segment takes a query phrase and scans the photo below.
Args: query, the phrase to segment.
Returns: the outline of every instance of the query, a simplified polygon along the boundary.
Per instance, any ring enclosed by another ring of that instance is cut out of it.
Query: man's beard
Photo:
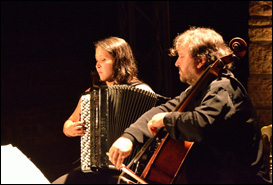
[[[181,71],[179,73],[179,78],[182,83],[185,83],[189,85],[193,85],[194,79],[194,75],[193,75],[188,72],[187,75],[188,76],[183,75]]]

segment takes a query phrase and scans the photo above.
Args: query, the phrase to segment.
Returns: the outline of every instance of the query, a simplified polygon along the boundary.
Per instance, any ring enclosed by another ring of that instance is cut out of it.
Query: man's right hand
[[[109,160],[115,165],[117,169],[121,169],[124,159],[130,155],[133,147],[133,144],[131,140],[127,138],[123,137],[120,137],[115,141],[109,150]]]

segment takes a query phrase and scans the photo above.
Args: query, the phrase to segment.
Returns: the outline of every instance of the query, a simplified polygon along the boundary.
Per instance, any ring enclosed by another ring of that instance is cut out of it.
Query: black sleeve
[[[183,91],[180,96],[178,96],[173,99],[168,101],[164,104],[154,107],[142,115],[137,121],[130,125],[130,127],[125,130],[123,136],[129,138],[133,143],[137,142],[140,143],[144,143],[146,140],[146,138],[149,138],[153,136],[149,131],[147,125],[147,124],[152,118],[155,114],[165,112],[171,112],[179,103],[184,96],[185,96]]]
[[[184,140],[188,141],[201,142],[204,136],[203,134],[204,128],[208,125],[212,126],[218,123],[222,125],[234,115],[236,111],[236,107],[234,105],[230,95],[228,91],[220,87],[215,87],[217,88],[210,89],[207,93],[201,100],[201,104],[193,102],[191,103],[196,105],[192,106],[190,104],[190,110],[183,112],[176,112],[168,113],[164,118],[164,124],[167,131],[173,139],[178,140]],[[223,130],[224,132],[227,130]]]

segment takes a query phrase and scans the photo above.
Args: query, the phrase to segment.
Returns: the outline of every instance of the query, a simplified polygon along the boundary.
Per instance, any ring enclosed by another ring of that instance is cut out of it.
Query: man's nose
[[[179,63],[178,60],[176,60],[175,65],[177,67],[179,67]]]

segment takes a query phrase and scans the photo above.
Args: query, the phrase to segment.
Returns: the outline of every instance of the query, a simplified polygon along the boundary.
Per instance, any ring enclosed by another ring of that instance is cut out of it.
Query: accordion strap
[[[132,86],[136,87],[135,86],[139,85],[143,84],[141,85],[145,85],[151,88],[149,85],[143,82],[139,81],[132,81],[127,84],[131,86]],[[159,94],[156,94],[156,96],[164,99],[170,100],[171,98],[170,97],[166,97]]]
[[[142,84],[146,84],[144,85],[150,86],[147,84],[142,82],[137,80],[138,81],[132,81],[128,83],[128,85],[136,87],[135,86]]]

